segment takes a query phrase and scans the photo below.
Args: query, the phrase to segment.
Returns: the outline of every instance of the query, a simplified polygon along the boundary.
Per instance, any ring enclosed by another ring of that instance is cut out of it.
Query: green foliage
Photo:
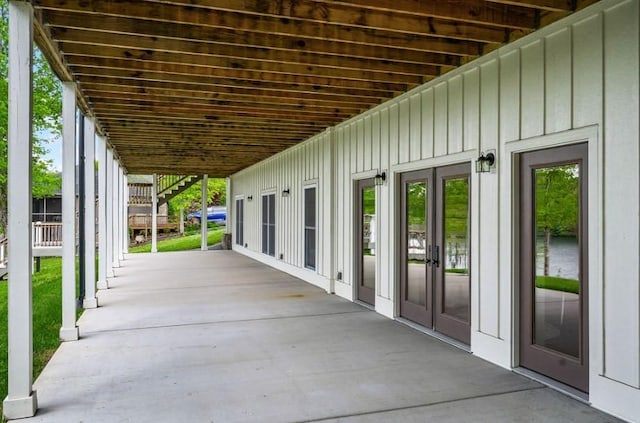
[[[558,277],[550,276],[536,276],[536,280],[535,284],[537,288],[542,288],[566,292],[570,293],[579,294],[580,292],[579,286],[580,288],[579,280],[562,278]]]
[[[579,182],[578,165],[566,165],[537,169],[535,173],[536,195],[536,226],[539,231],[549,230],[555,235],[571,235],[577,232],[579,209],[578,211]]]
[[[185,213],[194,212],[200,210],[201,206],[201,183],[197,183],[186,190],[169,201],[169,215],[178,215],[180,208],[184,209]],[[208,206],[212,205],[217,206],[226,204],[226,180],[223,178],[209,178],[207,186],[208,196]]]
[[[200,248],[201,244],[200,234],[196,234],[177,238],[173,238],[165,240],[159,241],[157,245],[159,252],[179,251],[192,250]],[[207,245],[213,245],[221,242],[224,233],[224,229],[216,229],[208,232]],[[129,253],[142,253],[151,251],[151,244],[145,244],[137,247],[129,248]]]
[[[41,258],[41,271],[33,274],[33,341],[34,361],[33,372],[35,377],[40,373],[59,345],[59,332],[61,325],[61,258]],[[0,397],[5,398],[7,394],[7,373],[8,369],[7,356],[7,283],[3,281],[0,285],[0,327]]]
[[[33,61],[33,164],[33,195],[38,198],[51,194],[60,188],[60,179],[58,175],[50,170],[51,163],[44,159],[47,142],[59,138],[61,129],[61,85],[41,52],[35,47]],[[8,25],[8,0],[0,0],[0,231],[4,231],[6,224],[7,194],[7,162],[8,110]]]

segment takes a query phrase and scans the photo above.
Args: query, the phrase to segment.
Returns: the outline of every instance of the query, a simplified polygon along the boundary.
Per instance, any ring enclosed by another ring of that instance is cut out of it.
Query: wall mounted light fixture
[[[253,200],[253,196],[251,195],[250,194],[247,198],[248,201],[252,201]]]
[[[495,165],[495,154],[491,151],[486,153],[482,153],[480,157],[476,161],[476,173],[485,173],[490,172]]]
[[[282,197],[288,197],[290,194],[290,189],[288,188],[282,191]]]
[[[379,186],[383,185],[386,180],[386,172],[384,171],[377,173],[374,178],[375,182],[375,185]]]

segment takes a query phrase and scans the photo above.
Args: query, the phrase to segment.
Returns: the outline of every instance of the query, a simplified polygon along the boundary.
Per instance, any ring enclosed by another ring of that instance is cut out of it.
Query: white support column
[[[118,201],[119,207],[118,212],[119,226],[119,230],[117,234],[118,246],[118,256],[120,261],[124,260],[123,236],[123,232],[125,228],[124,213],[126,208],[124,194],[125,179],[123,169],[120,163],[119,170],[119,197]]]
[[[32,281],[31,277],[32,255],[31,230],[32,191],[31,183],[32,143],[32,65],[33,35],[33,8],[29,2],[10,0],[9,5],[9,78],[8,142],[8,240],[8,255],[11,260],[11,273],[8,283],[8,395],[3,402],[3,413],[6,418],[13,419],[33,416],[37,409],[37,397],[32,388],[33,337],[32,316]]]
[[[78,328],[76,324],[76,201],[75,193],[76,183],[76,163],[75,156],[76,134],[76,84],[71,82],[63,82],[62,87],[63,108],[62,112],[63,130],[62,137],[63,141],[62,150],[62,289],[62,325],[60,331],[60,340],[65,341],[74,341],[78,339]]]
[[[119,253],[119,203],[118,205],[119,197],[119,165],[117,160],[114,156],[113,165],[113,170],[111,179],[112,183],[112,221],[113,223],[111,235],[112,245],[112,268],[120,268]]]
[[[152,237],[151,252],[156,254],[157,250],[157,209],[158,205],[157,192],[157,174],[153,174],[152,195]]]
[[[85,216],[85,297],[83,301],[83,309],[96,308],[98,305],[96,295],[95,261],[96,255],[96,233],[95,222],[96,218],[95,197],[95,123],[93,119],[89,117],[85,117],[85,128],[84,137],[85,145],[84,149],[85,153],[85,193],[84,191]]]
[[[106,195],[105,199],[106,211],[106,230],[105,234],[106,242],[106,254],[107,278],[114,278],[113,265],[113,235],[114,229],[113,214],[114,204],[113,200],[114,180],[113,172],[114,168],[114,161],[112,149],[107,148],[106,163],[105,169],[106,175]]]
[[[226,200],[226,204],[225,234],[232,234],[232,224],[235,220],[231,214],[234,209],[235,205],[232,199],[232,185],[231,178],[227,176],[226,180],[226,184],[225,188],[226,192],[225,196]]]
[[[107,257],[107,242],[106,199],[106,187],[107,167],[106,169],[107,157],[106,141],[103,136],[97,136],[98,180],[98,245],[98,274],[97,289],[108,289],[108,285],[107,276],[108,272]]]
[[[208,250],[207,239],[208,232],[207,228],[208,220],[208,213],[207,209],[208,203],[208,175],[204,174],[202,179],[201,192],[201,217],[200,221],[201,227],[201,250],[204,251]]]

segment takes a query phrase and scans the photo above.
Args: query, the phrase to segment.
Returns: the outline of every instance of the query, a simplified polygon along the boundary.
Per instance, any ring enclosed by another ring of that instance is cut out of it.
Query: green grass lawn
[[[158,241],[157,247],[159,252],[180,251],[197,249],[201,246],[200,234],[190,235],[178,238],[174,238]],[[224,233],[224,229],[214,229],[208,231],[208,245],[213,245],[220,242]],[[151,243],[140,246],[129,248],[129,253],[151,252]]]
[[[59,332],[61,325],[61,258],[57,257],[41,258],[41,271],[34,274],[32,283],[33,287],[32,293],[33,299],[33,338],[34,362],[33,366],[34,380],[42,370],[59,345]],[[6,397],[7,393],[7,375],[8,367],[7,358],[7,281],[0,281],[0,292],[0,371],[2,382],[0,386],[0,402]],[[0,403],[0,414],[2,409],[2,404]]]
[[[549,289],[566,292],[570,293],[579,294],[579,281],[574,279],[569,279],[551,276],[536,276],[536,288],[542,288]]]

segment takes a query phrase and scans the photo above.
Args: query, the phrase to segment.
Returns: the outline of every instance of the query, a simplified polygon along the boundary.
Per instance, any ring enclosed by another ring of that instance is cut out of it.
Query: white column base
[[[98,306],[98,301],[96,297],[93,297],[89,298],[85,298],[83,301],[83,308],[86,309],[90,309],[97,308]]]
[[[119,268],[120,266],[120,265],[119,261],[114,261],[112,264],[112,268]]]
[[[4,416],[7,420],[25,418],[34,416],[37,410],[37,399],[36,390],[32,391],[30,396],[23,398],[11,399],[7,396],[3,402],[3,412]]]
[[[102,290],[109,289],[108,280],[99,280],[97,283],[97,288],[98,290]]]
[[[61,342],[77,341],[79,338],[79,331],[78,327],[70,328],[64,328],[63,326],[60,330],[59,338],[60,337]]]

